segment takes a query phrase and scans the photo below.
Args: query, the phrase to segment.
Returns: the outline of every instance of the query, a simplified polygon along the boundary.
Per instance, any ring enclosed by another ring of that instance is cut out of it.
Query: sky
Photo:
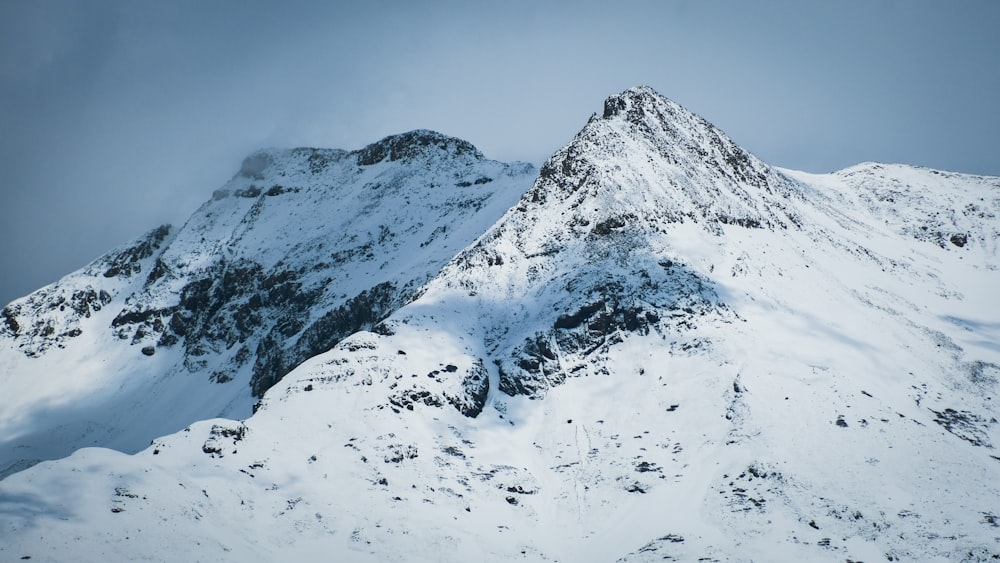
[[[540,163],[573,137],[608,96],[635,85],[648,85],[715,124],[767,163],[814,172],[828,172],[866,161],[897,162],[977,174],[1000,175],[1000,1],[840,0],[834,2],[689,0],[575,2],[510,0],[493,3],[454,1],[108,1],[3,0],[0,4],[0,306],[51,282],[162,223],[179,225],[237,171],[244,156],[259,148],[308,146],[355,149],[394,133],[425,127],[468,140],[492,159]]]

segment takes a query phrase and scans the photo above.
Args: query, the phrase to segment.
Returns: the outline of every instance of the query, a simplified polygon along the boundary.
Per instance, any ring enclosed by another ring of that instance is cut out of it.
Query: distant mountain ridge
[[[352,217],[372,217],[364,226],[309,230],[310,210],[285,206],[269,216],[269,205],[305,177],[315,151],[288,158],[261,152],[181,230],[164,234],[140,265],[162,260],[164,272],[115,313],[116,292],[80,294],[94,320],[80,320],[83,334],[67,338],[66,352],[96,324],[127,316],[110,333],[122,354],[153,346],[151,361],[171,361],[186,397],[227,387],[204,383],[238,356],[240,339],[257,339],[256,360],[241,363],[233,382],[250,384],[260,362],[273,371],[254,414],[242,420],[202,419],[132,455],[90,448],[0,480],[1,509],[12,516],[0,535],[3,556],[239,560],[250,559],[628,561],[693,560],[723,561],[992,560],[999,558],[1000,454],[1000,300],[1000,179],[869,162],[828,175],[780,169],[759,160],[711,124],[644,86],[611,96],[575,137],[532,176],[520,165],[490,164],[469,144],[424,131],[395,136],[360,151],[322,151],[343,180]],[[287,310],[283,300],[315,292],[371,296],[378,273],[392,266],[412,283],[383,306],[367,297],[350,308],[334,300]],[[491,202],[442,205],[431,194],[465,200],[508,177]],[[433,224],[395,207],[418,192],[426,198],[419,217],[441,213]],[[313,279],[308,269],[331,260],[330,239],[347,260]],[[241,266],[252,257],[262,272],[295,271],[291,286]],[[455,238],[431,260],[419,252],[447,233]],[[267,196],[258,177],[280,178],[281,194]],[[390,180],[415,175],[424,189],[407,191]],[[328,283],[332,274],[360,281],[349,291]],[[275,216],[307,233],[281,231],[265,222]],[[331,312],[351,333],[341,335],[324,324]],[[310,329],[337,336],[311,347]],[[48,361],[57,348],[19,362]],[[464,211],[462,228],[447,222]]]
[[[223,415],[249,416],[254,400],[295,366],[359,329],[371,327],[411,297],[458,249],[472,241],[484,224],[492,223],[521,194],[535,174],[530,164],[489,161],[472,144],[434,132],[420,130],[391,136],[356,151],[305,149],[259,151],[245,159],[238,174],[211,197],[180,229],[163,226],[48,287],[10,304],[0,312],[0,380],[11,393],[0,414],[7,441],[0,441],[0,476],[33,460],[64,456],[81,446],[104,445],[134,451],[162,433],[182,428],[193,420]],[[78,386],[84,394],[112,394],[99,400],[114,417],[90,412],[24,429],[20,420],[62,394],[67,386]],[[92,354],[106,354],[99,364],[73,374],[65,368]],[[18,385],[28,385],[24,404],[18,404]],[[26,430],[35,438],[13,438]]]

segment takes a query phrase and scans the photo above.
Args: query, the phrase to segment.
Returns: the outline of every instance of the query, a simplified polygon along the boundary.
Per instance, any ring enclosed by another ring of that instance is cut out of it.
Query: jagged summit
[[[298,169],[305,169],[314,174],[322,173],[328,166],[348,157],[354,157],[357,166],[369,166],[383,161],[394,162],[409,162],[421,158],[432,160],[465,158],[474,161],[486,160],[484,156],[472,143],[431,130],[419,129],[403,133],[391,135],[357,150],[334,149],[303,147],[292,149],[262,149],[254,152],[245,158],[237,176],[255,180],[262,180],[269,176],[279,176]]]
[[[737,145],[716,127],[649,88],[631,89],[606,99],[604,116],[592,118],[568,145],[558,151],[542,165],[539,179],[520,206],[544,205],[550,198],[565,202],[575,217],[570,222],[579,226],[612,224],[624,221],[635,224],[692,221],[718,233],[720,225],[733,224],[745,227],[788,228],[799,221],[788,203],[800,195],[797,183]]]
[[[646,110],[650,110],[662,102],[674,103],[649,86],[642,85],[630,88],[618,94],[612,95],[605,100],[603,118],[607,119],[625,113],[632,119],[642,115]]]
[[[478,161],[484,158],[481,152],[469,142],[433,131],[421,129],[400,134],[388,136],[357,151],[357,164],[361,166],[372,165],[387,159],[391,162],[414,159],[420,156],[427,156],[438,153],[451,157],[468,157]]]
[[[680,166],[689,166],[701,163],[715,170],[724,178],[741,186],[755,187],[771,193],[772,189],[786,192],[783,179],[769,166],[732,141],[725,133],[701,117],[691,112],[648,87],[638,87],[608,98],[605,102],[603,120],[616,122],[630,133],[647,139],[666,160]]]
[[[759,167],[767,166],[735,143],[721,130],[706,120],[647,86],[629,89],[619,94],[608,97],[605,101],[602,119],[614,121],[619,120],[627,123],[633,133],[647,136],[654,141],[672,141],[672,148],[693,151],[704,159],[722,156],[721,161],[729,161],[735,159],[752,161]]]

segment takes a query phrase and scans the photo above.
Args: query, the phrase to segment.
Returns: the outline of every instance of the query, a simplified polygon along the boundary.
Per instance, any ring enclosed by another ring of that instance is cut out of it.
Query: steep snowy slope
[[[509,165],[485,159],[470,143],[427,131],[416,131],[386,138],[359,151],[307,149],[261,151],[247,158],[238,174],[178,230],[165,226],[54,284],[8,305],[0,314],[0,390],[0,477],[40,460],[64,456],[83,446],[99,445],[132,452],[147,445],[152,438],[181,429],[193,421],[216,416],[248,417],[256,397],[298,364],[359,329],[370,327],[401,305],[462,247],[468,244],[518,199],[535,175],[528,164]]]
[[[645,87],[612,96],[572,142],[547,161],[534,185],[500,220],[460,253],[403,308],[296,368],[266,393],[259,410],[246,421],[208,420],[160,440],[135,456],[91,448],[0,481],[0,510],[10,522],[0,529],[0,556],[44,559],[457,561],[461,560],[638,561],[990,560],[1000,557],[999,443],[1000,281],[1000,180],[871,163],[825,176],[772,168],[741,149],[716,128]]]

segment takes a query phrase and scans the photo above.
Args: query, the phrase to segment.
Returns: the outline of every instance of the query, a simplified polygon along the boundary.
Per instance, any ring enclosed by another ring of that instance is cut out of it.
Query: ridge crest
[[[467,141],[442,134],[438,132],[424,129],[420,129],[388,136],[357,151],[357,162],[359,166],[373,165],[386,159],[390,161],[411,160],[422,155],[432,154],[434,150],[457,156],[469,155],[476,160],[484,159],[483,154],[473,145]]]

